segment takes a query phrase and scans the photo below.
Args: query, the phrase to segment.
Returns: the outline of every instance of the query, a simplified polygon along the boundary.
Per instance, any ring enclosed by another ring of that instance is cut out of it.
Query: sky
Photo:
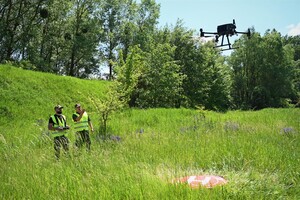
[[[300,0],[156,0],[156,3],[160,4],[160,10],[159,27],[162,27],[166,25],[175,25],[177,20],[181,18],[184,27],[195,30],[198,35],[201,27],[205,31],[214,32],[217,30],[217,26],[228,23],[232,23],[233,19],[235,19],[237,31],[245,31],[249,28],[254,27],[256,32],[259,32],[262,36],[269,29],[271,30],[275,28],[283,36],[287,35],[291,36],[300,35]]]

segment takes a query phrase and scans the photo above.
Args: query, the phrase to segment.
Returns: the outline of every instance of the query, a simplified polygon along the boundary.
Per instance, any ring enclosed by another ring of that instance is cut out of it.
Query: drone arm
[[[208,34],[215,35],[219,33],[215,32],[201,32],[204,34]]]
[[[215,32],[204,32],[202,28],[200,30],[200,37],[206,37],[205,34],[214,35],[218,34]]]
[[[235,33],[242,34],[247,34],[249,32],[243,32],[235,31]]]
[[[242,34],[246,34],[248,37],[249,39],[251,35],[250,29],[249,28],[247,32],[241,32],[235,31],[236,34],[240,34],[238,33]]]

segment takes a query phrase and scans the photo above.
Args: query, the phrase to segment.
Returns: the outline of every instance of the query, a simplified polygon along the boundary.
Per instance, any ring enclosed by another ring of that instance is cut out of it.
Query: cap
[[[56,110],[57,109],[62,109],[64,107],[60,105],[57,105],[53,108]]]
[[[75,103],[75,108],[80,107],[82,106],[78,103],[76,105]]]

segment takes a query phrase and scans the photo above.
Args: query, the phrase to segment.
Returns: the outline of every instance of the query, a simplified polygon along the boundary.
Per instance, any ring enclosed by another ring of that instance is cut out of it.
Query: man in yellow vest
[[[48,125],[48,130],[52,131],[51,132],[51,135],[54,139],[54,143],[55,155],[58,160],[60,157],[60,149],[62,146],[66,154],[69,150],[69,141],[67,137],[67,131],[69,128],[69,127],[66,123],[66,118],[62,113],[62,109],[64,108],[60,105],[58,105],[54,107],[54,109],[56,113],[50,117]]]
[[[89,117],[84,108],[83,110],[80,104],[75,104],[75,112],[72,117],[74,122],[74,129],[76,132],[76,139],[75,144],[79,149],[85,142],[87,150],[90,150],[91,142],[89,134],[89,127],[93,133],[93,130],[94,132],[93,126]]]

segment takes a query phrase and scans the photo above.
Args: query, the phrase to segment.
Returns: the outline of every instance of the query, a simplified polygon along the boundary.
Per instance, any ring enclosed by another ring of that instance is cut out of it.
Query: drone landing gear
[[[224,37],[225,35],[222,35],[222,37],[221,44],[217,46],[213,47],[215,48],[227,46],[229,47],[226,49],[221,49],[219,50],[223,51],[229,50],[236,49],[238,48],[233,48],[231,45],[230,41],[229,40],[229,35],[226,35],[227,41],[227,44],[224,44]],[[215,42],[218,43],[219,41],[219,35],[216,35],[216,37]]]

